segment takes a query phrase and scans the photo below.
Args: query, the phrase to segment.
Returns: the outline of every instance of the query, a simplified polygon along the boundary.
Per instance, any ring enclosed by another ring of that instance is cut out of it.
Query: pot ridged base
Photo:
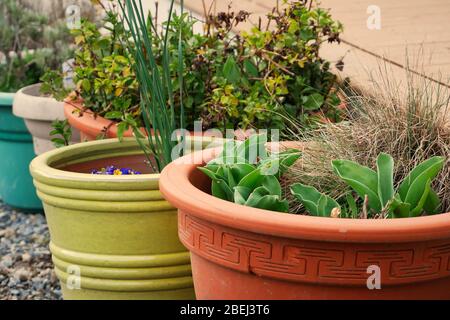
[[[102,291],[85,289],[81,290],[73,290],[69,289],[63,284],[61,284],[62,293],[65,300],[71,300],[191,300],[195,299],[194,291],[190,288],[176,290],[164,291],[138,292]]]
[[[74,299],[89,300],[105,299],[109,300],[124,299],[194,299],[195,295],[192,286],[191,268],[189,256],[187,252],[153,255],[137,255],[133,256],[121,255],[109,255],[91,254],[63,249],[51,243],[50,247],[53,262],[55,266],[55,272],[61,283],[64,298],[70,300]]]

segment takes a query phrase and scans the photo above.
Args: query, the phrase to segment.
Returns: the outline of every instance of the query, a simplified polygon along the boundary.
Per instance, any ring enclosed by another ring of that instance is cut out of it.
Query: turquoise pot
[[[15,117],[12,113],[12,106],[14,94],[10,93],[0,93],[0,196],[4,203],[16,208],[29,211],[42,210],[42,205],[36,194],[35,188],[28,168],[31,161],[35,156],[33,149],[33,143],[32,138],[27,129],[24,122],[21,118]]]

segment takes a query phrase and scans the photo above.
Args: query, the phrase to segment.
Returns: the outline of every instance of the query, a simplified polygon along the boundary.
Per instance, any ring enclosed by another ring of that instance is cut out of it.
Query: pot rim
[[[444,213],[436,215],[411,218],[389,219],[357,219],[341,218],[337,219],[322,217],[289,214],[248,207],[217,198],[199,189],[191,182],[189,178],[200,164],[191,164],[188,158],[203,159],[203,165],[214,157],[221,151],[220,147],[197,152],[181,158],[171,163],[162,171],[160,179],[160,190],[164,197],[175,207],[198,218],[229,227],[250,232],[274,236],[321,241],[352,242],[367,243],[381,243],[427,241],[445,238],[450,238],[450,213]]]
[[[100,155],[105,154],[104,158],[112,157],[116,155],[141,154],[139,146],[134,138],[124,138],[122,142],[117,139],[107,139],[80,143],[52,150],[42,154],[33,159],[30,165],[30,170],[34,179],[45,184],[58,185],[62,185],[64,181],[73,181],[91,184],[93,189],[97,189],[96,184],[101,183],[106,183],[114,185],[120,185],[127,181],[128,188],[132,182],[141,181],[158,181],[160,173],[133,175],[121,175],[117,176],[107,175],[95,175],[88,173],[78,173],[55,168],[54,164],[59,162],[67,164],[65,161],[79,157],[80,161],[76,161],[72,163],[90,161],[85,157],[91,153],[94,155]],[[136,189],[142,189],[136,186]]]
[[[55,164],[67,165],[91,160],[91,156],[96,159],[130,155],[143,154],[142,150],[134,137],[124,137],[121,142],[118,138],[98,140],[80,143],[55,149],[44,153],[34,158],[30,164],[30,171],[34,179],[39,182],[46,184],[62,186],[66,185],[70,186],[74,183],[83,183],[85,189],[98,189],[98,184],[104,183],[116,190],[140,190],[147,187],[149,182],[153,184],[158,182],[160,177],[160,173],[145,173],[137,175],[96,175],[88,173],[79,173],[55,168]],[[214,144],[217,139],[213,137],[207,137],[193,136],[188,138],[191,144],[201,143],[205,145]]]
[[[52,121],[56,119],[62,120],[65,119],[63,108],[63,103],[58,101],[52,97],[40,95],[39,92],[42,83],[38,83],[21,88],[16,94],[13,103],[13,114],[19,117],[30,120],[48,121]],[[37,92],[37,95],[33,94]]]
[[[15,93],[4,92],[0,92],[0,106],[2,106],[11,107],[14,99]]]

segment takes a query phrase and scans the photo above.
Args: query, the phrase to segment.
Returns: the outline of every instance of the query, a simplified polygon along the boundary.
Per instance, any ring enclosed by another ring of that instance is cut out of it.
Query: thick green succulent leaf
[[[394,212],[394,217],[399,218],[409,217],[410,215],[411,208],[410,204],[402,202],[399,205]]]
[[[218,198],[229,201],[234,201],[234,196],[232,191],[225,181],[221,179],[216,179],[212,181],[211,189],[212,195]]]
[[[409,184],[409,188],[407,190],[406,197],[402,198],[405,203],[409,203],[414,209],[418,204],[425,190],[427,181],[429,180],[432,181],[437,175],[442,168],[444,163],[444,158],[440,157],[434,157],[428,160],[436,159],[430,162],[426,161],[430,164],[421,168],[423,169],[415,173],[417,173]]]
[[[259,163],[258,167],[264,175],[273,175],[280,176],[280,159],[275,157],[272,155],[271,157],[264,160]]]
[[[288,202],[282,199],[277,195],[272,195],[269,190],[268,190],[263,186],[257,188],[249,195],[248,199],[245,204],[247,206],[263,209],[275,211],[286,212],[288,211]]]
[[[273,195],[266,195],[261,198],[255,206],[257,208],[273,211],[284,212],[288,212],[289,208],[289,206],[288,201],[284,199],[280,199],[280,197]]]
[[[215,173],[216,173],[220,166],[218,165],[213,164],[209,164],[203,167],[205,168]]]
[[[291,166],[298,160],[301,155],[301,151],[294,149],[290,149],[280,153],[274,153],[270,155],[270,157],[260,162],[259,166],[263,174],[267,174],[274,175],[278,178],[282,176],[287,170]]]
[[[380,212],[382,208],[380,200],[378,196],[378,180],[377,173],[371,169],[349,160],[333,160],[332,163],[333,168],[337,175],[356,191],[361,198],[364,198],[367,194],[369,202],[369,207],[373,209],[377,212]]]
[[[220,195],[220,198],[230,201],[234,201],[234,197],[233,193],[232,188],[229,184],[230,180],[229,179],[229,171],[227,167],[225,166],[220,166],[215,174],[219,177],[223,177],[224,178],[213,179],[212,182],[212,187],[211,189],[213,194],[213,196],[215,192]]]
[[[243,186],[253,190],[261,185],[266,176],[261,174],[261,170],[259,168],[254,170],[245,176],[239,181],[238,186]]]
[[[233,189],[237,184],[237,182],[232,173],[229,166],[226,165],[224,166],[218,170],[219,173],[222,168],[223,171],[223,175],[230,189],[233,190]]]
[[[217,172],[214,172],[205,167],[198,167],[198,169],[208,176],[212,181],[211,185],[211,189],[212,195],[221,199],[232,201],[234,199],[232,190],[229,185],[228,174],[226,170],[222,167],[218,168]]]
[[[318,216],[330,216],[332,209],[336,208],[340,208],[339,204],[333,199],[321,193],[315,188],[311,186],[307,186],[300,183],[296,183],[291,186],[291,193],[303,204],[306,209],[311,215]]]
[[[331,201],[332,199],[323,194],[320,195],[318,206],[318,211],[320,216],[326,216],[326,217],[330,216],[333,209],[337,207],[338,208],[340,208],[340,206],[336,203],[333,201]]]
[[[241,163],[239,164],[235,164],[230,166],[231,173],[238,184],[240,180],[241,180],[248,174],[257,169],[256,168],[255,166],[250,164]]]
[[[220,159],[221,165],[228,165],[230,166],[234,164],[246,164],[247,162],[248,161],[244,158],[239,157],[235,156],[230,156],[228,157],[224,157]]]
[[[250,193],[250,194],[245,204],[246,205],[252,207],[256,207],[256,205],[260,200],[263,196],[270,195],[270,192],[265,187],[261,186],[256,188]]]
[[[265,146],[267,142],[267,134],[256,134],[252,135],[244,141],[228,140],[224,142],[222,150],[220,154],[214,159],[209,162],[208,165],[215,164],[230,164],[242,163],[255,164],[258,160],[262,160],[268,158],[268,154]]]
[[[238,186],[237,185],[234,189],[234,202],[238,204],[244,205],[252,191],[252,190],[246,187]]]
[[[394,167],[394,161],[392,157],[388,154],[384,153],[380,153],[377,158],[377,168],[378,190],[378,196],[381,202],[382,207],[384,208],[388,202],[394,197],[393,173]]]
[[[418,216],[423,212],[423,208],[430,193],[431,187],[431,179],[428,179],[425,185],[425,187],[424,191],[419,200],[416,207],[413,209],[411,211],[409,215],[410,217],[414,217]]]
[[[198,167],[198,169],[206,175],[213,180],[220,179],[224,179],[224,177],[217,174],[217,170],[215,171],[209,169],[211,168],[207,167]]]
[[[411,191],[410,197],[412,197],[412,192],[418,192],[419,190],[421,196],[420,189],[424,190],[423,189],[425,182],[429,179],[433,180],[442,168],[444,164],[444,157],[435,156],[423,162],[414,168],[409,174],[402,182],[399,187],[398,192],[400,196],[405,202],[410,202],[406,199],[408,199],[408,194],[412,186],[416,183],[415,187]]]
[[[436,192],[432,189],[430,189],[430,191],[426,201],[423,208],[426,214],[430,214],[430,215],[439,213],[440,204],[440,200],[439,197]]]
[[[411,208],[410,204],[406,203],[404,203],[401,199],[399,194],[397,193],[391,201],[390,201],[388,209],[389,210],[389,214],[395,218],[400,218],[409,217]]]
[[[221,153],[214,159],[208,162],[208,166],[211,165],[231,164],[238,163],[246,163],[245,159],[243,158],[238,158],[236,152],[236,150],[239,144],[243,143],[243,142],[232,140],[226,140],[223,144]]]
[[[263,186],[268,190],[271,195],[276,195],[280,197],[281,197],[282,193],[281,186],[279,180],[274,176],[265,176],[261,184]]]
[[[236,150],[236,155],[238,158],[242,158],[246,159],[246,163],[255,164],[259,160],[263,160],[267,158],[268,154],[266,148],[267,138],[267,134],[254,134],[247,138],[244,142],[237,145]]]
[[[281,162],[282,166],[282,170],[286,170],[291,166],[299,159],[301,155],[301,151],[297,149],[289,149],[280,153],[279,155],[282,160]]]
[[[296,183],[291,185],[290,189],[292,194],[299,200],[310,214],[315,216],[319,215],[318,207],[318,203],[320,199],[321,193],[315,188],[311,186],[307,186],[300,183]]]
[[[356,202],[354,198],[351,194],[347,194],[346,196],[346,200],[348,207],[348,212],[351,216],[352,218],[356,218],[358,215],[358,211]]]

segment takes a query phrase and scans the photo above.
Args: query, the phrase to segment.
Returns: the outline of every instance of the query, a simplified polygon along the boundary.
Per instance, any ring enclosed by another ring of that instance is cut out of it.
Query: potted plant
[[[353,111],[348,115],[351,121],[334,124],[329,123],[299,138],[300,154],[289,151],[268,156],[263,146],[265,140],[256,136],[240,144],[231,144],[217,150],[206,150],[192,158],[204,160],[197,163],[181,158],[167,166],[161,174],[160,189],[165,198],[178,209],[179,238],[190,251],[196,296],[200,299],[449,299],[450,293],[446,288],[450,283],[449,261],[450,227],[449,211],[450,191],[447,183],[449,171],[449,136],[446,108],[450,95],[422,79],[420,84],[409,82],[405,98],[397,90],[398,86],[375,86],[377,96],[357,92],[347,98]],[[261,152],[248,159],[251,145]],[[415,77],[408,73],[410,81]]]
[[[30,168],[38,194],[43,203],[51,237],[50,248],[56,272],[61,284],[64,299],[191,299],[195,298],[192,282],[189,254],[179,241],[177,235],[176,210],[162,198],[158,188],[159,174],[152,171],[140,146],[133,137],[119,142],[116,138],[77,144],[49,151],[35,158],[32,162]],[[129,168],[142,173],[130,175],[121,174],[117,175],[91,174],[92,170],[106,168],[112,165],[121,168]]]
[[[34,151],[38,155],[57,147],[80,141],[79,131],[70,127],[66,122],[64,114],[64,104],[58,101],[66,97],[65,88],[71,84],[66,79],[57,77],[60,73],[50,69],[62,70],[66,68],[70,70],[70,60],[63,61],[72,57],[73,53],[72,37],[67,26],[66,13],[67,3],[55,1],[49,1],[45,3],[38,3],[26,2],[30,9],[45,13],[49,17],[47,20],[50,26],[43,29],[43,46],[54,55],[53,61],[48,61],[45,67],[46,72],[41,74],[39,81],[44,82],[30,85],[21,89],[16,93],[13,106],[13,113],[17,116],[23,118],[28,129],[33,137]],[[78,1],[77,3],[82,15],[93,21],[97,21],[95,5],[85,1]],[[57,93],[54,88],[61,88]]]
[[[167,72],[150,51],[143,56],[144,48],[151,46],[153,40],[145,32],[148,28],[144,14],[136,7],[134,1],[125,1],[121,8],[123,16],[130,31],[130,54],[142,97],[140,108],[144,114],[145,134],[133,127],[135,138],[109,139],[81,143],[47,152],[35,158],[30,166],[39,197],[42,199],[50,231],[51,241],[50,247],[57,275],[61,282],[64,299],[194,299],[194,293],[188,252],[179,241],[177,233],[176,211],[159,193],[159,172],[172,158],[172,151],[180,147],[189,151],[192,142],[203,147],[221,145],[221,139],[194,137],[183,139],[183,132],[173,140],[172,133],[183,127],[183,104],[180,111],[166,105],[166,99],[173,101],[172,91],[168,89],[172,84]],[[165,50],[164,62],[170,62],[169,53]],[[184,42],[182,36],[178,33],[180,50]],[[181,123],[174,121],[175,112]]]
[[[48,26],[46,17],[33,11],[21,1],[6,0],[1,2],[0,7],[1,16],[0,21],[1,36],[2,40],[0,44],[0,92],[4,92],[1,100],[1,129],[0,148],[2,155],[0,162],[1,171],[0,180],[0,195],[5,203],[15,207],[32,210],[41,209],[41,204],[35,193],[31,177],[27,169],[30,161],[34,156],[32,139],[22,119],[15,117],[12,112],[12,108],[14,93],[22,87],[33,84],[38,82],[46,67],[55,68],[67,58],[67,52],[61,52],[51,45],[57,34],[62,30],[60,25]],[[27,106],[29,110],[33,106]]]
[[[187,14],[177,15],[162,25],[169,30],[167,39],[156,30],[153,49],[158,63],[162,63],[162,50],[167,41],[168,51],[173,57],[168,68],[172,79],[178,78],[177,51],[177,33],[181,32],[188,45],[183,47],[184,64],[183,69],[183,91],[187,130],[193,130],[195,121],[201,121],[202,129],[217,128],[222,130],[229,129],[272,128],[287,129],[293,121],[307,130],[325,119],[340,121],[342,104],[337,94],[337,78],[329,69],[331,63],[320,58],[319,51],[322,43],[338,41],[342,26],[339,22],[333,20],[328,11],[299,1],[293,1],[282,11],[273,10],[268,16],[270,23],[275,24],[273,32],[262,26],[235,35],[234,28],[248,19],[249,13],[244,11],[234,12],[207,13],[207,18],[201,34],[194,32],[195,26],[200,22]],[[82,140],[91,140],[102,137],[132,136],[132,126],[144,128],[143,119],[138,106],[140,99],[135,73],[130,66],[133,62],[127,52],[126,39],[130,37],[129,31],[123,28],[114,9],[105,8],[106,12],[104,23],[109,32],[105,34],[98,31],[97,26],[87,21],[82,22],[81,28],[72,31],[77,45],[74,66],[75,93],[65,100],[65,114],[70,123],[81,131]],[[176,105],[180,99],[180,90],[177,84],[172,88]],[[55,86],[54,90],[62,97],[65,93]],[[157,16],[153,18],[154,25],[158,28]],[[308,23],[297,23],[302,19]],[[49,80],[57,78],[55,73]]]

